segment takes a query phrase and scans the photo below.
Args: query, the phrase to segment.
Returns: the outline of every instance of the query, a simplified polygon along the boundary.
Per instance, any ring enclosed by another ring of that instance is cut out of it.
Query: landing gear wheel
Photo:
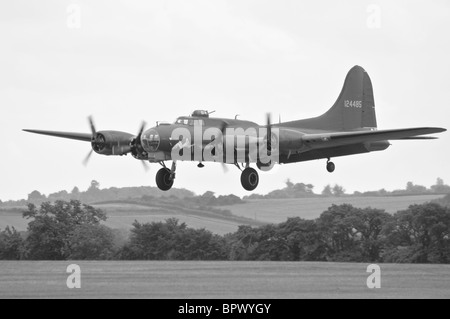
[[[174,180],[172,176],[171,175],[171,171],[167,168],[162,168],[157,172],[156,177],[156,183],[159,189],[163,191],[168,191],[173,186]]]
[[[244,189],[248,191],[252,191],[253,190],[258,186],[259,180],[259,176],[256,170],[252,168],[248,167],[242,171],[241,178],[241,183]]]
[[[334,172],[335,168],[335,164],[332,162],[328,161],[326,167],[327,171],[331,173]]]

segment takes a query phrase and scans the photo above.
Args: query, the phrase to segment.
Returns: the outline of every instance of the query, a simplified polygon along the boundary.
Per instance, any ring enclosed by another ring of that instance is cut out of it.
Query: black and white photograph
[[[0,2],[0,135],[3,141],[0,171],[0,299],[136,299],[171,300],[164,307],[164,314],[197,317],[218,317],[239,315],[276,316],[281,314],[280,300],[323,299],[450,299],[450,56],[450,1],[362,0],[319,1],[227,0],[19,0]]]

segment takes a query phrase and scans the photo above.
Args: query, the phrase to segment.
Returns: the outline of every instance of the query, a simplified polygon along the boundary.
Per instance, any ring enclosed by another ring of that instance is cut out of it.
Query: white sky
[[[98,130],[111,129],[135,133],[143,119],[153,126],[157,120],[171,121],[196,109],[216,110],[215,116],[248,119],[263,124],[266,112],[272,112],[272,119],[292,120],[320,115],[335,102],[349,68],[357,64],[365,68],[373,82],[379,129],[425,126],[449,127],[450,49],[450,1],[269,1],[265,0],[139,1],[45,1],[17,0],[0,2],[0,134],[3,144],[0,160],[0,200],[26,198],[27,194],[36,189],[46,194],[64,189],[70,191],[75,185],[85,190],[93,179],[99,180],[101,187],[155,185],[154,176],[160,165],[154,164],[147,174],[133,157],[107,157],[94,154],[87,168],[81,163],[91,146],[87,143],[30,134],[20,131],[25,128],[89,132],[86,116],[94,115]],[[333,159],[337,167],[333,175],[325,171],[325,160],[285,165],[261,175],[257,193],[264,193],[283,186],[286,179],[315,185],[318,193],[327,184],[341,184],[349,191],[403,188],[409,180],[430,187],[439,176],[450,184],[450,133],[442,133],[436,141],[397,141],[386,151]],[[231,165],[226,175],[218,164],[208,164],[201,170],[193,163],[179,163],[175,185],[201,193],[209,189],[219,194],[247,195],[240,185],[240,172]],[[68,28],[74,22],[80,22],[80,28]]]

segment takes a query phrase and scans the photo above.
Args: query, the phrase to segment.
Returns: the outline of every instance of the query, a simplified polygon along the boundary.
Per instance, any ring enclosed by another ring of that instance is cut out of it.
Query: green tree
[[[133,224],[129,243],[122,249],[121,254],[122,259],[143,260],[202,260],[225,259],[227,255],[226,251],[225,242],[217,236],[205,230],[196,230],[187,228],[185,223],[180,224],[178,220],[174,218],[170,218],[164,222],[155,222],[142,224],[136,221]]]
[[[293,186],[293,188],[294,192],[298,195],[307,194],[313,194],[313,191],[314,185],[310,184],[298,183]]]
[[[68,192],[65,190],[60,191],[55,193],[52,193],[48,195],[48,200],[50,201],[63,200],[67,200],[69,196]]]
[[[167,259],[167,255],[171,249],[175,249],[175,235],[181,230],[186,228],[186,223],[179,224],[177,220],[172,220],[172,219],[165,222],[155,222],[142,224],[136,221],[133,223],[133,227],[131,230],[130,241],[122,250],[121,254],[123,259],[142,260],[162,260]]]
[[[115,240],[113,231],[104,225],[82,224],[76,226],[70,233],[68,240],[69,244],[69,252],[68,259],[77,260],[105,260],[113,258],[115,251],[114,242]]]
[[[326,185],[322,191],[322,195],[325,196],[329,197],[333,196],[333,193],[330,185]]]
[[[314,220],[305,220],[298,217],[294,218],[290,218],[285,222],[278,225],[278,232],[280,237],[285,238],[289,252],[288,256],[288,260],[297,261],[319,261],[326,260],[326,240],[320,231],[316,221]]]
[[[433,200],[432,202],[442,205],[442,206],[450,208],[450,194],[447,194],[447,195],[441,198]]]
[[[81,195],[81,193],[78,187],[76,185],[72,190],[70,194],[70,199],[75,200],[79,200]]]
[[[212,234],[210,231],[203,229],[197,229],[187,228],[181,232],[181,233],[177,239],[177,250],[176,254],[172,249],[172,256],[168,256],[172,259],[174,258],[180,260],[223,260],[227,259],[226,241],[220,236]]]
[[[341,205],[333,205],[321,214],[317,221],[319,229],[325,238],[327,246],[327,258],[336,261],[363,261],[362,253],[358,239],[358,232],[355,228],[355,216],[358,212],[358,209],[348,204]]]
[[[287,188],[289,188],[287,189],[293,188],[294,184],[295,183],[292,183],[290,179],[287,179],[285,183]]]
[[[443,179],[441,178],[437,178],[435,185],[433,185],[431,186],[431,190],[433,193],[442,194],[449,194],[450,192],[450,186],[446,185],[445,184]]]
[[[367,262],[378,262],[382,261],[381,254],[386,244],[386,238],[382,232],[386,225],[393,220],[393,216],[383,210],[370,208],[358,209],[355,210],[350,218],[350,222],[356,231],[360,241],[359,247],[362,253],[362,261]]]
[[[240,226],[237,232],[227,237],[227,241],[230,248],[230,260],[269,260],[273,261],[284,260],[292,260],[291,257],[286,237],[279,233],[277,225],[266,225],[256,228],[252,228],[249,226]]]
[[[385,232],[389,242],[389,246],[384,255],[384,261],[389,262],[431,263],[446,263],[450,262],[450,210],[435,203],[428,203],[420,205],[412,205],[406,210],[397,212],[394,216],[394,220],[386,227]]]
[[[35,190],[29,194],[28,197],[28,201],[31,202],[38,202],[45,201],[47,199],[45,195],[41,194],[39,191]]]
[[[90,192],[95,192],[99,190],[100,188],[100,183],[97,181],[96,180],[92,180],[90,185],[87,191]]]
[[[345,190],[342,186],[335,184],[337,185],[334,185],[332,189],[332,193],[333,195],[338,197],[343,195],[345,194]]]
[[[0,260],[20,260],[23,256],[23,240],[21,236],[14,227],[10,228],[8,225],[5,230],[0,232]]]
[[[215,193],[211,191],[207,191],[197,199],[200,204],[207,205],[214,205],[216,200],[216,198],[214,194]]]
[[[428,191],[426,187],[421,185],[414,185],[413,182],[407,182],[406,189],[406,193],[409,194],[424,194],[428,193]]]
[[[215,203],[215,205],[231,205],[243,203],[242,199],[235,195],[231,194],[229,195],[220,195],[217,199]]]
[[[251,258],[253,260],[265,260],[276,261],[289,260],[289,249],[287,239],[279,233],[277,225],[266,225],[255,229],[255,238],[257,244],[254,249]]]
[[[78,226],[89,225],[99,225],[101,221],[106,220],[106,216],[102,211],[87,205],[83,205],[78,201],[72,200],[69,202],[61,201],[57,201],[53,204],[48,202],[42,203],[39,209],[33,204],[28,204],[28,210],[23,213],[23,217],[31,220],[28,225],[28,236],[25,242],[26,251],[29,259],[38,260],[63,260],[68,258],[71,254],[71,237]]]
[[[250,260],[250,256],[252,255],[255,248],[258,243],[255,237],[255,230],[250,226],[245,225],[241,225],[235,233],[226,235],[226,239],[229,247],[229,260]]]

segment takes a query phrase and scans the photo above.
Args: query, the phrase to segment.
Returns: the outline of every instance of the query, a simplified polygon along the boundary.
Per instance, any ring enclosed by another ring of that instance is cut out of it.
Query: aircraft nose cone
[[[156,152],[158,149],[160,145],[160,136],[158,132],[154,129],[149,129],[142,134],[141,139],[141,143],[144,149],[148,152]]]

